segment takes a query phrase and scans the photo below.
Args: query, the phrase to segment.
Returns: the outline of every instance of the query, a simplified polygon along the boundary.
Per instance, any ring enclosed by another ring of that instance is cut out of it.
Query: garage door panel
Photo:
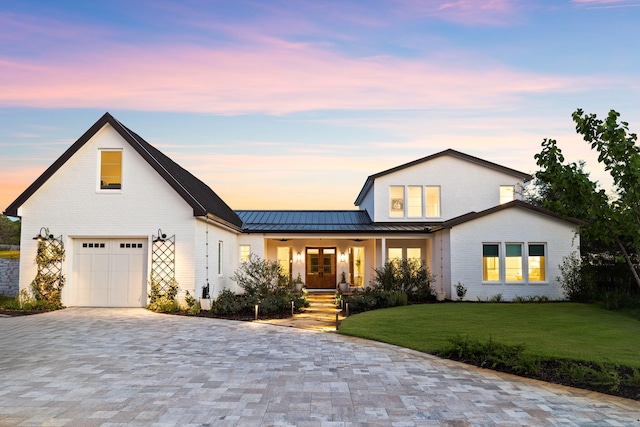
[[[77,239],[74,247],[75,251],[73,266],[71,297],[71,305],[88,306],[141,307],[146,304],[146,285],[147,241],[140,239]]]

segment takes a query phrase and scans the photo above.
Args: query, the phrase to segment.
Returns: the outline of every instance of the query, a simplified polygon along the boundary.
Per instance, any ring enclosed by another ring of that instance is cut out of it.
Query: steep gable
[[[429,161],[444,156],[450,156],[475,164],[513,176],[525,182],[531,180],[531,175],[506,167],[451,149],[448,149],[441,152],[394,167],[389,169],[369,176],[357,197],[354,203],[356,206],[360,206],[368,192],[373,186],[376,179]]]
[[[194,216],[208,216],[214,220],[239,230],[242,226],[242,221],[228,205],[208,186],[169,158],[138,135],[122,124],[107,112],[92,126],[41,175],[8,207],[4,213],[9,216],[18,216],[18,209],[82,147],[101,129],[108,124],[133,148],[193,209]]]

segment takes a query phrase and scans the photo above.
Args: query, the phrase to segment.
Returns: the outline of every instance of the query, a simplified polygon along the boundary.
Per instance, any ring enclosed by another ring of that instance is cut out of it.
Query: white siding
[[[67,253],[63,271],[67,279],[62,303],[66,303],[67,293],[74,285],[69,264],[73,259],[72,237],[131,237],[148,239],[150,247],[151,234],[157,234],[159,228],[169,236],[176,235],[176,277],[181,289],[194,289],[194,244],[195,222],[192,209],[157,173],[109,124],[99,131],[20,207],[19,214],[22,218],[22,251],[20,273],[20,288],[27,288],[36,274],[35,256],[36,241],[32,239],[42,227],[48,227],[50,232],[56,236],[62,235]],[[123,174],[122,191],[104,192],[97,191],[97,184],[99,163],[98,152],[101,148],[121,148],[123,152]]]
[[[389,187],[393,185],[407,186],[412,185],[420,185],[441,186],[441,218],[427,218],[423,220],[447,220],[474,211],[480,211],[490,208],[499,204],[499,189],[501,185],[518,185],[522,183],[518,178],[486,167],[450,156],[442,156],[380,177],[375,180],[374,187],[369,193],[374,193],[375,206],[372,220],[376,222],[416,221],[416,218],[397,218],[389,216]],[[366,200],[370,197],[368,193]]]
[[[458,281],[468,288],[466,300],[486,300],[500,293],[506,301],[518,296],[546,296],[554,300],[563,299],[562,289],[557,279],[560,273],[558,267],[562,262],[562,258],[577,250],[579,244],[575,228],[569,223],[544,215],[521,208],[510,208],[454,227],[451,231],[451,258],[452,272],[450,282],[446,284],[452,289]],[[532,283],[482,284],[482,244],[487,242],[514,243],[546,243],[546,282]],[[456,298],[454,289],[452,298]]]

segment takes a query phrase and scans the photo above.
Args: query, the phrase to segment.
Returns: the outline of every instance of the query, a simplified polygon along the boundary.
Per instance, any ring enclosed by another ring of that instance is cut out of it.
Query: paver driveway
[[[0,425],[112,426],[121,425],[200,425],[397,426],[535,425],[590,426],[640,425],[640,405],[636,402],[580,392],[502,375],[384,344],[336,335],[262,324],[162,315],[139,309],[70,309],[41,315],[0,319]]]

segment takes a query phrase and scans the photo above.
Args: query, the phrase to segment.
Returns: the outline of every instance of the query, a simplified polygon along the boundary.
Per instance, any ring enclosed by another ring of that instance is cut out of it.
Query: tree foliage
[[[639,288],[640,286],[639,266],[640,252],[640,149],[637,145],[637,134],[629,132],[628,122],[618,121],[620,114],[612,109],[605,120],[599,120],[595,114],[586,114],[579,108],[571,115],[576,125],[576,130],[591,147],[598,152],[598,160],[613,179],[613,194],[610,198],[600,186],[591,180],[588,173],[584,172],[584,162],[565,163],[565,159],[555,140],[546,138],[542,144],[542,151],[534,157],[541,170],[535,174],[539,187],[540,201],[543,207],[566,216],[574,217],[584,221],[581,232],[584,239],[608,247],[615,247],[624,259]]]
[[[0,215],[0,244],[15,245],[20,245],[20,231],[21,225],[20,221],[11,221],[8,217],[4,215]]]

